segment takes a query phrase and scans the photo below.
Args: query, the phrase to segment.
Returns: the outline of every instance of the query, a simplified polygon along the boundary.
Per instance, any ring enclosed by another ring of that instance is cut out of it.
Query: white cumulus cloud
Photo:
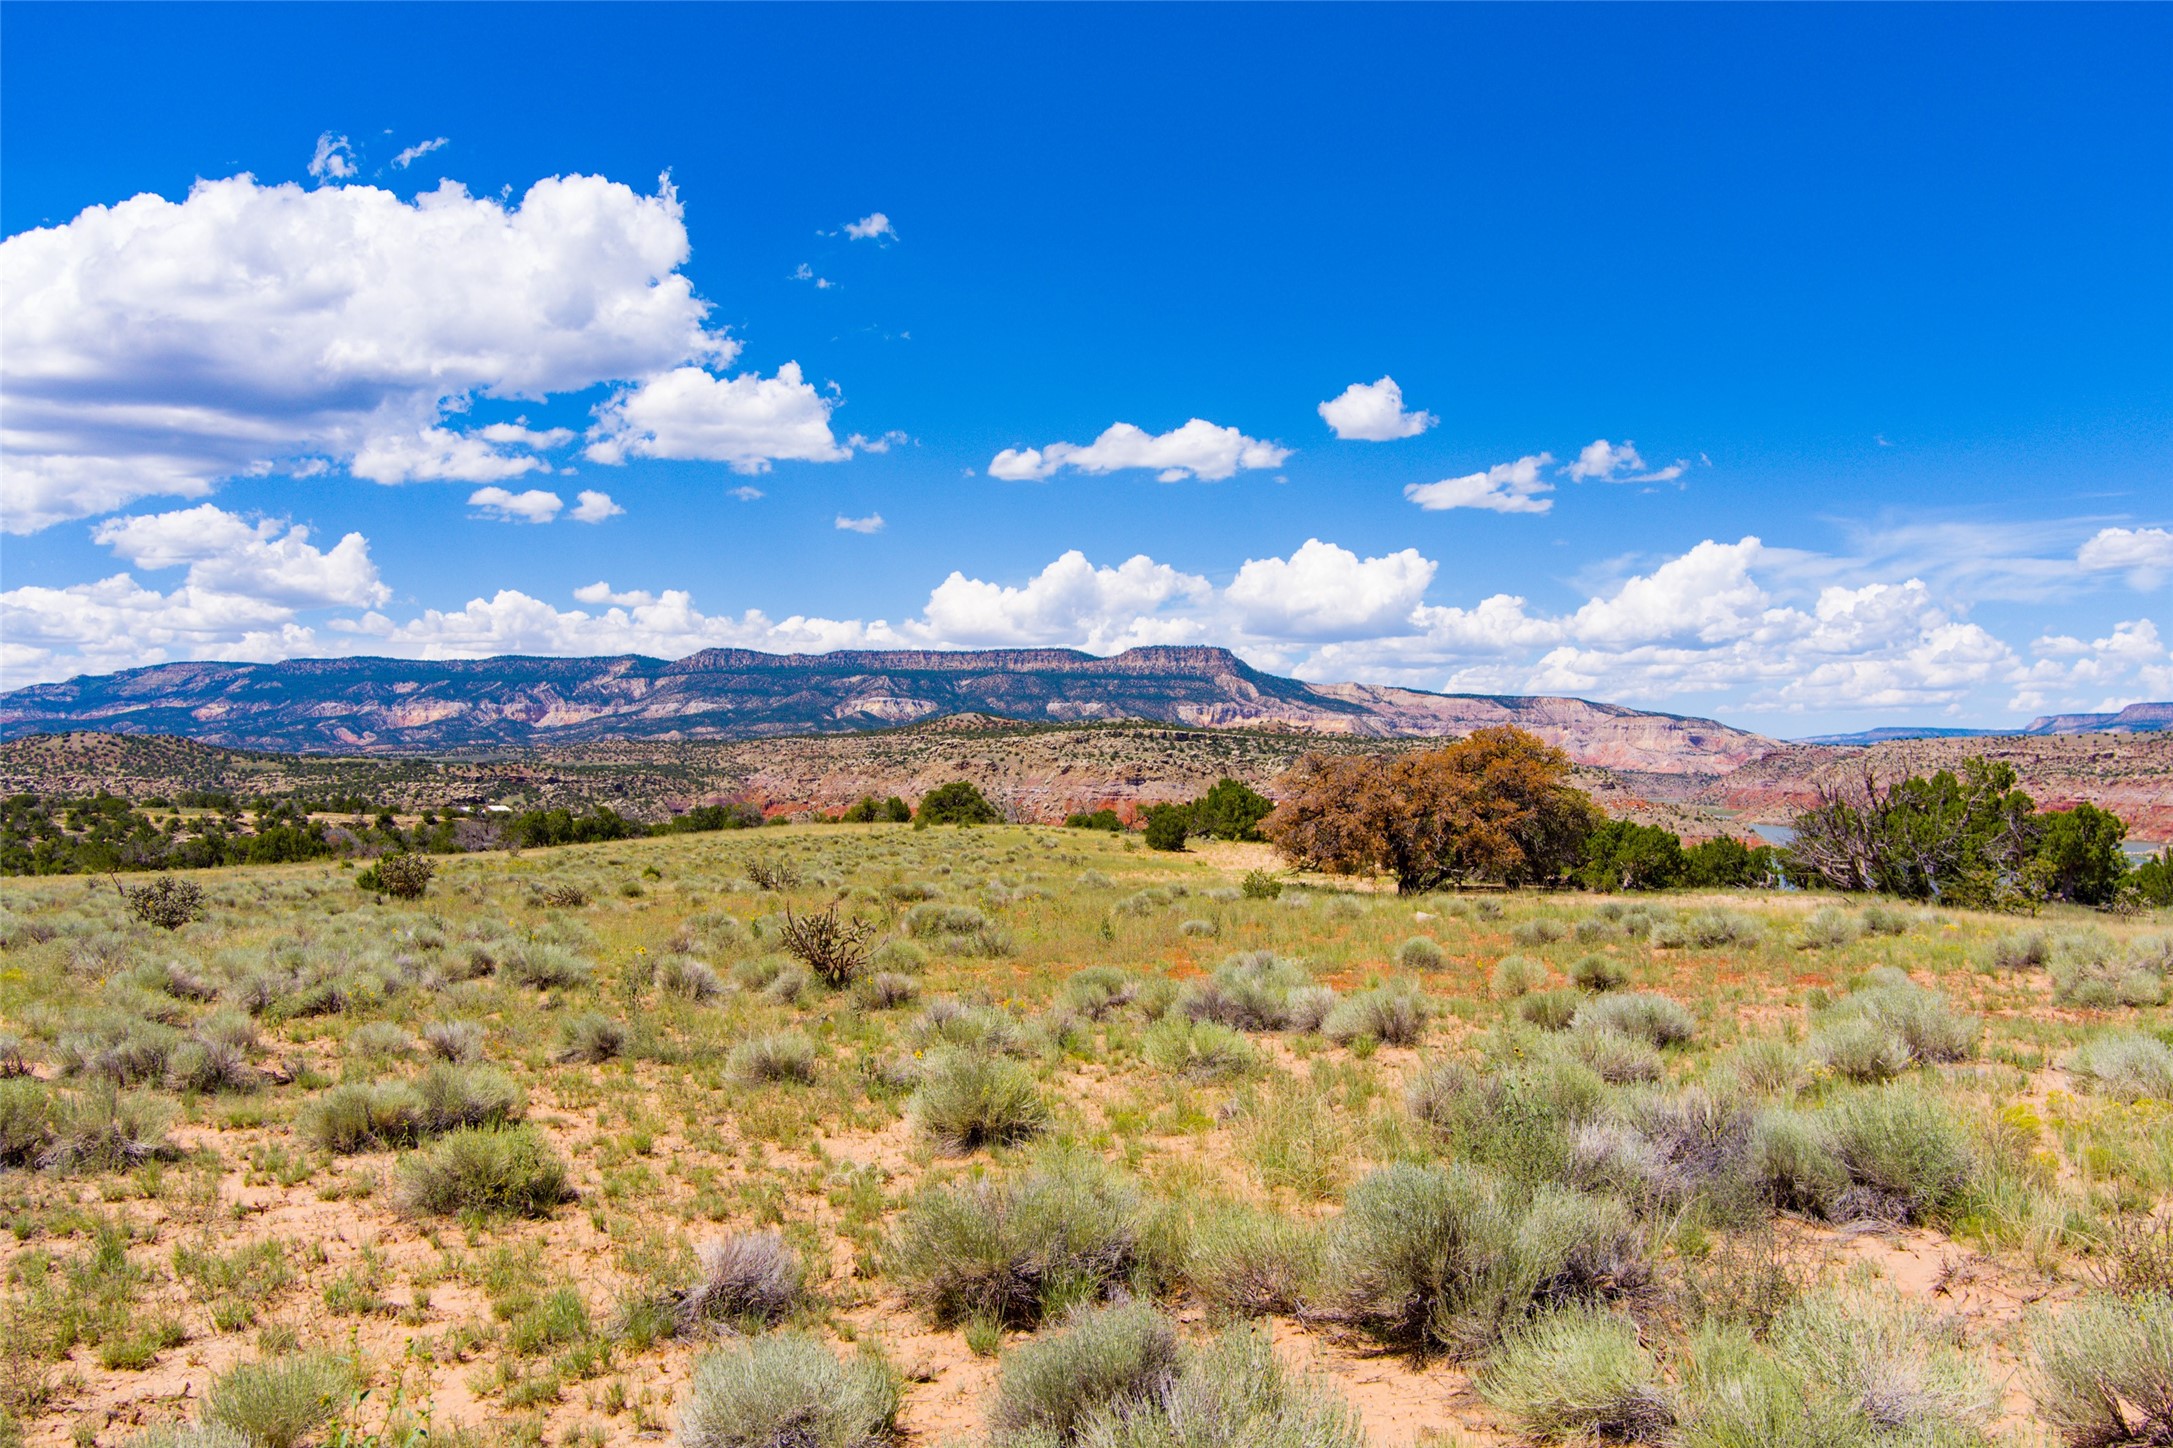
[[[968,646],[1068,645],[1107,651],[1144,643],[1180,642],[1196,636],[1196,623],[1158,617],[1171,604],[1205,604],[1213,594],[1209,581],[1139,555],[1115,567],[1096,567],[1078,550],[1069,550],[1021,586],[1007,586],[969,578],[955,571],[931,592],[921,623],[911,630],[926,641]]]
[[[1633,443],[1628,440],[1617,446],[1605,439],[1598,439],[1581,449],[1578,456],[1565,470],[1574,481],[1631,482],[1665,483],[1678,480],[1687,469],[1687,462],[1678,460],[1664,467],[1649,470]]]
[[[1410,548],[1382,557],[1361,559],[1352,550],[1311,538],[1289,557],[1247,560],[1225,592],[1248,632],[1273,637],[1318,638],[1393,631],[1405,622],[1434,577],[1437,565]]]
[[[499,521],[538,524],[552,522],[564,506],[563,499],[553,492],[539,489],[525,491],[517,494],[500,487],[493,486],[475,490],[468,499],[469,506],[476,508],[485,516]]]
[[[577,495],[577,504],[567,516],[575,522],[594,524],[603,522],[610,518],[625,515],[626,509],[615,502],[608,493],[594,490],[581,490]]]
[[[1067,467],[1094,475],[1132,469],[1154,470],[1161,481],[1170,482],[1193,476],[1205,481],[1225,480],[1239,471],[1278,467],[1289,455],[1289,450],[1247,436],[1234,427],[1222,427],[1196,417],[1169,432],[1155,436],[1130,423],[1115,423],[1087,446],[1058,442],[1041,448],[1005,449],[988,465],[989,475],[1006,481],[1041,481]]]
[[[1406,411],[1401,390],[1392,377],[1385,376],[1371,384],[1353,383],[1334,399],[1320,403],[1317,410],[1338,438],[1349,440],[1388,441],[1415,436],[1437,423],[1438,417],[1424,410]]]
[[[1554,461],[1550,454],[1541,453],[1494,466],[1485,471],[1425,484],[1406,485],[1405,497],[1421,508],[1430,511],[1470,508],[1506,513],[1542,514],[1551,510],[1553,485],[1542,478],[1541,469]]]
[[[896,239],[897,233],[890,219],[884,212],[876,211],[854,222],[845,223],[844,230],[848,238],[856,240],[871,239]]]
[[[852,517],[842,514],[836,515],[835,528],[841,531],[849,531],[865,535],[870,535],[881,532],[886,525],[881,513],[874,513],[861,517]]]
[[[804,380],[797,363],[787,362],[769,379],[753,373],[723,379],[699,367],[680,367],[619,394],[602,406],[585,455],[592,461],[615,464],[631,457],[720,461],[743,473],[767,472],[774,460],[841,461],[851,454],[835,440],[829,425],[833,402]]]
[[[605,456],[706,457],[754,472],[776,457],[834,460],[847,454],[828,434],[828,407],[789,364],[772,376],[722,377],[740,346],[706,322],[709,308],[680,269],[690,253],[677,195],[665,184],[652,196],[598,176],[540,180],[516,201],[472,196],[450,180],[408,201],[375,186],[262,185],[247,175],[197,183],[180,202],[147,193],[0,242],[0,523],[16,534],[113,511],[148,495],[204,496],[227,477],[349,469],[370,481],[504,482],[544,466],[534,451],[559,445],[556,428],[516,437],[459,423],[476,399],[541,399],[618,382],[623,388],[604,408],[592,446]]]
[[[2083,544],[2077,554],[2077,565],[2088,571],[2125,571],[2132,586],[2140,590],[2156,588],[2173,570],[2173,531],[2154,527],[2135,528],[2108,527],[2100,530]]]

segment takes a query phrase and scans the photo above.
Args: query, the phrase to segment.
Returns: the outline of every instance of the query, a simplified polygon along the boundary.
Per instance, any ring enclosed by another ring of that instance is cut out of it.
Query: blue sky
[[[2173,13],[2162,7],[241,7],[8,5],[1,69],[0,676],[7,686],[176,658],[910,646],[1218,642],[1281,672],[1452,690],[1568,693],[1719,717],[1786,735],[1902,721],[1984,723],[2173,694],[2173,267]]]

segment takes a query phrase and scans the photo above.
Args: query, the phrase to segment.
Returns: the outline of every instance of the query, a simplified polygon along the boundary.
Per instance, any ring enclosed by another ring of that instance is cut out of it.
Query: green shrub
[[[1593,992],[1605,992],[1617,989],[1629,982],[1630,972],[1627,963],[1617,958],[1601,954],[1589,954],[1580,958],[1571,965],[1568,972],[1571,981],[1582,989]]]
[[[1428,971],[1441,969],[1445,961],[1445,955],[1440,945],[1430,937],[1415,936],[1406,940],[1398,949],[1396,957],[1399,967],[1410,970]]]
[[[688,1002],[701,1003],[716,999],[724,991],[724,983],[713,968],[704,961],[682,954],[671,954],[658,961],[655,974],[658,987],[666,994]]]
[[[1744,945],[1756,943],[1762,937],[1762,928],[1756,918],[1736,912],[1715,910],[1696,913],[1681,923],[1688,943],[1709,949],[1731,944]]]
[[[107,1080],[73,1095],[54,1098],[53,1137],[38,1164],[65,1172],[124,1172],[153,1159],[176,1155],[166,1136],[167,1112],[156,1100],[121,1093]]]
[[[1578,1031],[1605,1031],[1640,1040],[1651,1046],[1662,1048],[1683,1045],[1696,1035],[1696,1023],[1687,1010],[1670,998],[1644,992],[1604,996],[1581,1004],[1571,1025]]]
[[[427,1023],[422,1030],[422,1039],[429,1052],[442,1061],[459,1064],[473,1063],[482,1059],[488,1035],[487,1028],[475,1021],[454,1020]]]
[[[1832,949],[1848,944],[1855,939],[1855,924],[1848,915],[1838,908],[1828,905],[1816,910],[1801,923],[1795,941],[1798,949]]]
[[[1840,1158],[1824,1122],[1815,1115],[1779,1107],[1761,1114],[1754,1125],[1750,1149],[1752,1175],[1762,1192],[1777,1208],[1829,1216],[1849,1185],[1849,1171]]]
[[[807,1083],[815,1079],[819,1050],[811,1038],[796,1029],[766,1033],[743,1042],[732,1050],[726,1064],[731,1075],[740,1081],[752,1084],[787,1083]]]
[[[1196,1022],[1174,1014],[1151,1026],[1141,1040],[1142,1053],[1149,1061],[1163,1069],[1196,1081],[1228,1080],[1251,1074],[1258,1067],[1257,1055],[1242,1033],[1212,1022]]]
[[[586,984],[593,975],[593,966],[587,961],[560,947],[542,943],[527,943],[511,953],[501,967],[504,976],[518,984],[537,989],[572,989]]]
[[[1256,869],[1247,872],[1241,879],[1240,888],[1243,897],[1249,899],[1275,899],[1280,897],[1284,888],[1283,882],[1267,871]]]
[[[1656,1362],[1641,1343],[1635,1323],[1609,1312],[1584,1306],[1550,1314],[1510,1334],[1474,1382],[1481,1398],[1508,1415],[1531,1440],[1550,1443],[1643,1442],[1659,1439],[1677,1422],[1674,1401],[1662,1384]]]
[[[2173,1101],[2173,1048],[2155,1037],[2131,1032],[2105,1034],[2085,1043],[2069,1056],[2066,1065],[2070,1075],[2096,1093],[2129,1102],[2145,1099]]]
[[[930,1063],[914,1096],[911,1110],[920,1128],[944,1149],[962,1155],[986,1146],[1015,1144],[1038,1134],[1048,1126],[1050,1111],[1031,1072],[1018,1062],[968,1049],[947,1051]]]
[[[1324,1240],[1312,1220],[1271,1208],[1228,1205],[1195,1218],[1184,1249],[1184,1277],[1215,1314],[1226,1317],[1254,1317],[1275,1313],[1296,1315],[1315,1281]]]
[[[1523,996],[1544,986],[1548,978],[1548,970],[1543,962],[1522,955],[1512,955],[1501,958],[1491,975],[1490,988],[1496,998],[1509,999]]]
[[[1821,1024],[1829,1027],[1847,1021],[1869,1022],[1887,1031],[1903,1043],[1911,1063],[1941,1063],[1962,1060],[1974,1054],[1982,1023],[1974,1017],[1957,1014],[1943,995],[1918,987],[1897,970],[1873,971],[1871,983],[1851,993],[1821,1014]]]
[[[36,1166],[54,1140],[56,1108],[51,1090],[42,1082],[30,1077],[0,1079],[0,1166],[24,1168]]]
[[[855,1000],[865,1008],[875,1010],[898,1009],[919,1000],[920,984],[911,976],[892,971],[879,971],[861,978],[855,989]]]
[[[1366,1037],[1385,1045],[1411,1046],[1423,1039],[1432,1008],[1424,995],[1412,987],[1398,983],[1344,997],[1329,1012],[1320,1029],[1331,1039],[1345,1044]]]
[[[620,1022],[598,1012],[587,1012],[568,1019],[561,1026],[561,1049],[556,1055],[559,1062],[597,1064],[617,1058],[626,1048],[628,1036],[625,1026]]]
[[[419,1104],[418,1128],[425,1133],[441,1133],[461,1128],[502,1124],[518,1118],[524,1109],[521,1093],[510,1077],[493,1068],[442,1063],[429,1066],[414,1082],[414,1092]]]
[[[1802,1081],[1804,1068],[1800,1051],[1786,1040],[1770,1037],[1761,1037],[1744,1042],[1732,1055],[1727,1066],[1736,1080],[1751,1091],[1766,1095],[1785,1095],[1793,1092]]]
[[[1910,916],[1903,910],[1875,903],[1866,907],[1860,914],[1861,929],[1867,936],[1901,936],[1910,929]]]
[[[1537,991],[1518,1000],[1517,1014],[1520,1019],[1542,1030],[1551,1032],[1567,1030],[1572,1024],[1584,998],[1572,990]]]
[[[1978,1367],[1978,1355],[1958,1342],[1957,1328],[1925,1307],[1890,1295],[1828,1289],[1804,1295],[1781,1312],[1770,1335],[1775,1354],[1808,1401],[1813,1422],[1825,1425],[1832,1437],[1817,1441],[1944,1444],[1973,1442],[1998,1408],[1998,1398]]]
[[[574,1195],[565,1164],[548,1142],[530,1126],[466,1127],[443,1136],[400,1162],[400,1200],[408,1211],[438,1214],[543,1216]]]
[[[1438,1348],[1461,1354],[1483,1349],[1537,1308],[1600,1300],[1641,1285],[1648,1275],[1627,1211],[1620,1204],[1555,1187],[1515,1188],[1481,1168],[1458,1163],[1446,1167],[1397,1164],[1378,1169],[1355,1185],[1334,1228],[1325,1273],[1342,1317],[1386,1340],[1417,1349]]]
[[[1116,966],[1089,966],[1074,972],[1066,981],[1057,999],[1062,1006],[1094,1020],[1102,1020],[1131,1002],[1137,995],[1139,983],[1131,974]]]
[[[1159,1403],[1129,1411],[1091,1413],[1079,1427],[1076,1439],[1087,1448],[1365,1448],[1365,1431],[1330,1383],[1292,1373],[1281,1365],[1265,1331],[1237,1326],[1186,1355],[1176,1380]]]
[[[1258,950],[1233,956],[1221,963],[1209,978],[1189,984],[1179,998],[1178,1009],[1194,1020],[1210,1021],[1242,1031],[1272,1031],[1291,1028],[1290,1005],[1293,993],[1313,986],[1312,976],[1301,963]]]
[[[2046,966],[2052,957],[2052,941],[2042,930],[2001,935],[1989,946],[1988,961],[1996,969],[2009,971]]]
[[[915,811],[912,822],[916,828],[947,824],[968,826],[1002,823],[1002,815],[970,781],[955,781],[935,788],[924,795]]]
[[[1837,1205],[1838,1215],[1914,1222],[1951,1203],[1971,1180],[1974,1154],[1965,1128],[1939,1101],[1921,1090],[1901,1083],[1849,1093],[1833,1102],[1821,1113],[1836,1156],[1851,1182]]]
[[[1611,1031],[1588,1030],[1572,1032],[1561,1038],[1561,1049],[1595,1073],[1611,1086],[1662,1080],[1666,1073],[1665,1063],[1657,1050],[1643,1040]]]
[[[937,1185],[920,1191],[897,1220],[885,1252],[886,1267],[911,1299],[923,1304],[940,1326],[977,1318],[1027,1329],[1068,1306],[1102,1297],[1125,1280],[1135,1261],[1140,1231],[1140,1204],[1135,1188],[1096,1159],[1060,1155],[1014,1176]]]
[[[354,1386],[353,1372],[346,1360],[320,1354],[239,1365],[212,1381],[204,1400],[205,1421],[237,1431],[261,1448],[292,1448],[337,1415]]]
[[[403,1082],[351,1084],[335,1088],[304,1109],[299,1120],[300,1131],[318,1147],[340,1154],[411,1144],[421,1136],[421,1100],[414,1088]]]
[[[1813,1037],[1812,1050],[1822,1067],[1846,1081],[1862,1084],[1885,1082],[1908,1070],[1913,1061],[1906,1041],[1897,1033],[1879,1021],[1858,1017],[1843,1018],[1821,1028]]]
[[[1548,917],[1539,917],[1520,922],[1511,929],[1511,937],[1517,944],[1528,947],[1537,946],[1558,942],[1568,937],[1570,933],[1569,928],[1561,922]]]
[[[2069,1448],[2109,1448],[2113,1445],[2162,1445],[2173,1441],[2173,1296],[2158,1291],[2125,1299],[2104,1295],[2086,1297],[2063,1312],[2038,1314],[2031,1325],[2035,1398],[2040,1411]]]
[[[1175,1383],[1183,1354],[1174,1323],[1151,1305],[1137,1303],[1081,1309],[1061,1331],[1015,1349],[1006,1356],[989,1423],[996,1443],[1078,1443],[1082,1425],[1091,1417],[1110,1416],[1120,1419],[1160,1409]]]
[[[684,1448],[876,1448],[891,1441],[899,1402],[899,1383],[882,1361],[866,1354],[849,1362],[840,1361],[822,1342],[804,1333],[765,1335],[706,1356],[696,1366],[681,1415],[678,1440]]]

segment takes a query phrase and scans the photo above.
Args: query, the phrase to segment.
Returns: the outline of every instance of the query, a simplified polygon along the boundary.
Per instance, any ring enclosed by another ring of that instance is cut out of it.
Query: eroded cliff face
[[[469,661],[305,660],[282,663],[171,665],[24,689],[0,699],[0,735],[91,729],[176,736],[242,748],[420,753],[587,743],[613,739],[722,740],[879,729],[969,713],[1047,724],[1129,720],[1381,739],[1452,736],[1490,725],[1524,726],[1588,764],[1658,773],[1723,774],[1780,747],[1773,741],[1716,723],[1571,699],[1440,695],[1360,685],[1314,685],[1259,672],[1222,648],[1157,646],[1103,658],[1067,650],[857,651],[797,656],[714,649],[671,662],[632,656],[585,659],[500,658]]]

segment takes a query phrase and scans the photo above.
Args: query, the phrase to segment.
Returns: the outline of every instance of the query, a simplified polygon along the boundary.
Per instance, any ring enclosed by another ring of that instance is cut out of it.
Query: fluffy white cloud
[[[878,210],[854,222],[845,223],[844,230],[848,238],[856,240],[889,238],[895,240],[897,233],[890,219]]]
[[[1371,384],[1353,383],[1335,398],[1319,404],[1318,411],[1338,438],[1349,440],[1388,441],[1416,436],[1439,421],[1430,411],[1405,411],[1401,389],[1391,377],[1385,376]]]
[[[773,460],[841,461],[851,454],[837,443],[828,426],[833,403],[804,380],[797,363],[787,362],[769,379],[753,373],[725,379],[696,366],[677,368],[614,397],[602,407],[585,454],[592,461],[615,464],[631,457],[720,461],[743,473],[767,472]]]
[[[1093,566],[1080,551],[1071,549],[1022,586],[1009,587],[969,578],[956,571],[932,591],[921,622],[910,630],[925,642],[973,646],[1070,645],[1109,651],[1144,643],[1184,642],[1198,636],[1196,622],[1159,616],[1170,604],[1206,604],[1213,592],[1207,579],[1183,573],[1140,555],[1114,568]]]
[[[184,579],[169,592],[160,592],[126,573],[62,588],[27,586],[0,593],[0,685],[12,688],[28,682],[179,659],[272,659],[308,655],[323,650],[313,630],[297,621],[302,609],[381,607],[390,599],[361,534],[349,533],[328,550],[312,544],[310,529],[275,519],[252,522],[208,504],[186,510],[106,520],[93,531],[93,539],[136,568],[151,572],[185,568]]]
[[[2023,712],[2090,710],[2115,711],[2131,702],[2173,698],[2173,655],[2154,622],[2147,618],[2119,622],[2108,636],[2087,642],[2071,636],[2051,635],[2039,638],[2031,648],[2038,660],[2020,673],[2010,707]]]
[[[533,454],[556,431],[510,439],[453,428],[475,398],[540,399],[614,382],[636,384],[607,407],[596,443],[605,456],[718,457],[751,472],[775,457],[834,459],[846,455],[827,434],[828,406],[787,366],[774,377],[717,378],[739,345],[706,325],[707,307],[681,272],[689,247],[676,194],[666,185],[650,196],[600,177],[546,178],[515,202],[474,196],[450,181],[407,201],[375,186],[265,186],[241,176],[197,183],[181,202],[147,194],[0,240],[0,512],[7,530],[22,534],[155,495],[203,496],[226,477],[349,466],[369,480],[502,482],[543,466]]]
[[[1629,578],[1610,598],[1595,598],[1576,611],[1569,621],[1570,633],[1584,641],[1619,644],[1691,636],[1709,644],[1742,635],[1763,623],[1768,600],[1749,572],[1764,550],[1759,538],[1749,537],[1731,545],[1707,540],[1646,574]]]
[[[1157,436],[1129,423],[1114,423],[1090,444],[1052,443],[1043,448],[1005,449],[988,465],[989,475],[1007,481],[1046,481],[1066,466],[1093,475],[1131,469],[1155,470],[1160,481],[1171,482],[1191,477],[1214,482],[1232,477],[1237,471],[1276,468],[1289,456],[1289,450],[1246,436],[1234,427],[1220,427],[1197,417],[1169,432]]]
[[[1348,549],[1311,538],[1287,559],[1247,560],[1225,592],[1248,633],[1277,637],[1309,638],[1346,637],[1395,629],[1405,622],[1434,577],[1436,565],[1413,549],[1362,560]]]
[[[1680,460],[1661,468],[1649,470],[1633,443],[1628,440],[1618,446],[1599,438],[1579,451],[1578,457],[1565,470],[1575,481],[1633,482],[1671,482],[1680,478],[1687,468],[1687,463]]]
[[[1553,492],[1553,485],[1542,478],[1540,470],[1554,461],[1549,453],[1526,456],[1510,463],[1496,465],[1486,471],[1426,484],[1406,485],[1405,496],[1421,508],[1430,511],[1471,508],[1507,513],[1544,513],[1550,510],[1554,500],[1543,495]]]
[[[577,504],[567,516],[575,522],[594,524],[603,522],[612,517],[625,515],[626,510],[612,499],[609,494],[594,490],[581,490],[577,496]]]
[[[2137,528],[2109,527],[2100,530],[2082,545],[2077,554],[2077,564],[2086,571],[2126,570],[2131,585],[2140,590],[2155,589],[2173,570],[2173,531],[2155,527]]]
[[[755,609],[736,616],[704,615],[685,590],[615,592],[602,583],[578,590],[580,602],[612,605],[595,614],[583,609],[563,610],[518,590],[500,590],[488,599],[477,597],[460,610],[429,609],[403,623],[374,613],[332,624],[342,651],[424,658],[480,657],[506,653],[550,655],[637,654],[674,659],[706,648],[733,647],[785,652],[818,652],[850,647],[897,647],[911,643],[883,624],[792,616],[778,621]]]
[[[395,169],[406,169],[415,161],[448,145],[450,139],[442,136],[420,142],[405,148],[396,154],[391,163]]]
[[[841,531],[850,531],[866,535],[871,535],[882,531],[887,524],[879,512],[862,517],[849,517],[843,514],[836,515],[835,528]]]
[[[836,284],[829,279],[816,274],[809,263],[801,262],[789,278],[793,280],[810,282],[819,290],[833,289]]]
[[[340,181],[353,177],[357,172],[353,149],[347,137],[326,132],[319,135],[307,168],[309,175],[321,181]]]
[[[551,522],[564,507],[563,498],[545,489],[528,490],[517,494],[503,488],[493,486],[475,490],[468,499],[469,506],[479,509],[483,515],[500,521],[539,524]]]
[[[760,488],[749,485],[740,485],[727,490],[727,495],[741,502],[750,503],[766,496],[765,492]]]

